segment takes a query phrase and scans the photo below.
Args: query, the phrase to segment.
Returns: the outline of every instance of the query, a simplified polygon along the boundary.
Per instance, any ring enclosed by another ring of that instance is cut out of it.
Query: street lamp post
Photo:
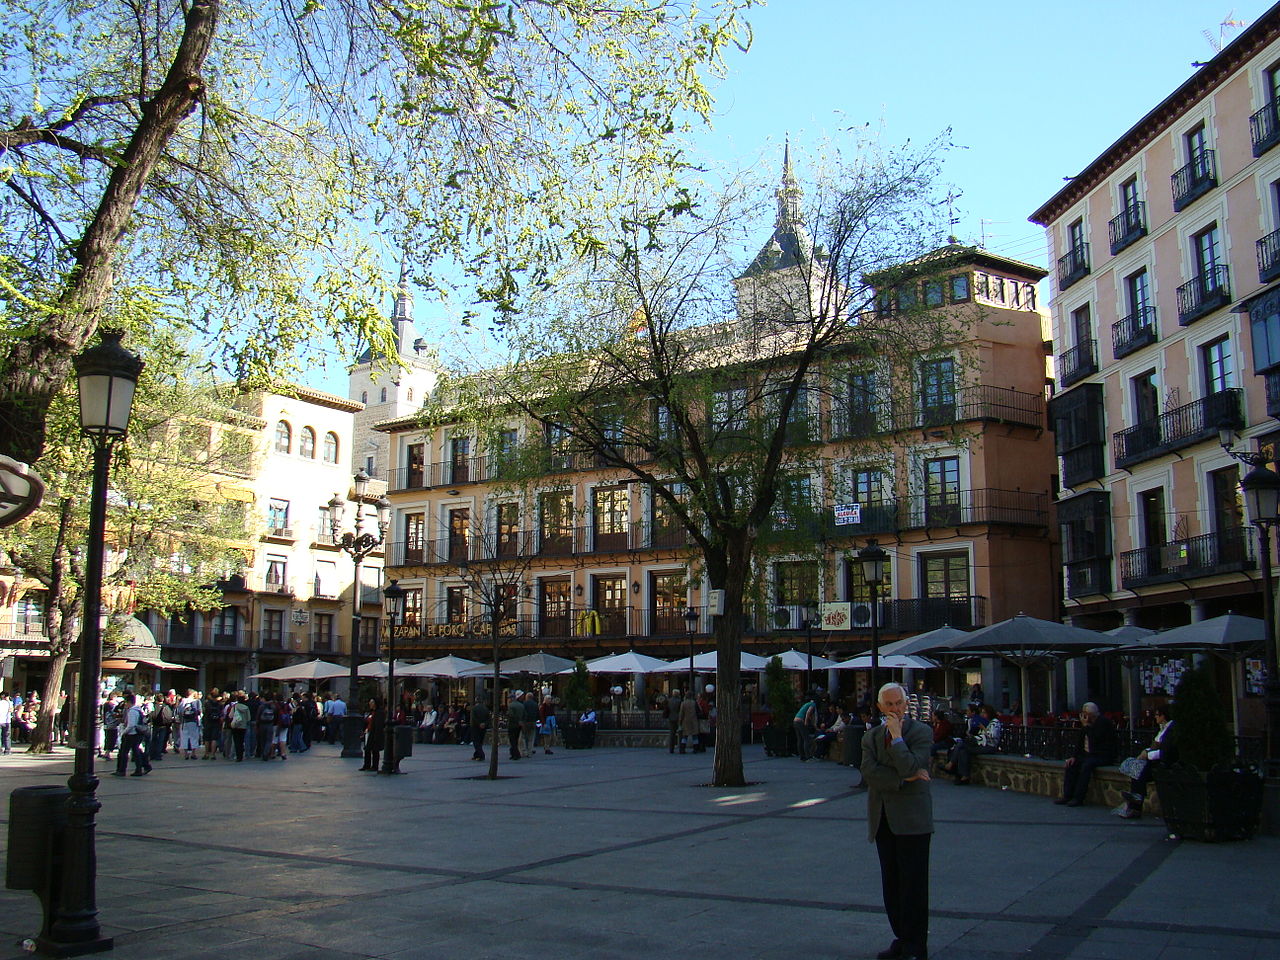
[[[694,685],[695,681],[694,670],[694,637],[697,629],[698,613],[691,607],[687,607],[683,615],[687,628],[688,656],[689,660],[688,683],[688,696],[694,696]]]
[[[884,579],[885,567],[888,555],[879,545],[875,538],[869,538],[867,546],[858,552],[858,559],[861,565],[864,580],[871,589],[871,615],[872,643],[871,688],[874,700],[878,697],[879,685],[879,588]]]
[[[1273,772],[1280,758],[1280,658],[1277,653],[1275,596],[1271,558],[1272,550],[1271,528],[1280,523],[1280,476],[1260,461],[1241,479],[1240,486],[1244,496],[1247,519],[1258,528],[1259,559],[1263,581],[1263,607],[1266,637],[1264,654],[1266,674],[1265,700],[1267,717],[1267,761]]]
[[[391,504],[385,496],[376,501],[377,535],[364,531],[364,500],[370,478],[361,468],[353,477],[356,506],[353,532],[340,533],[346,502],[337,492],[328,503],[330,530],[334,544],[351,557],[354,565],[350,646],[350,664],[347,714],[343,728],[343,747],[341,756],[345,758],[359,758],[363,757],[360,742],[363,725],[362,715],[358,710],[358,647],[361,623],[362,587],[360,579],[361,563],[383,545],[390,520]]]
[[[812,694],[814,690],[812,679],[812,663],[813,657],[812,648],[814,628],[817,624],[816,612],[817,608],[816,602],[810,601],[805,604],[804,610],[805,614],[806,646],[806,664],[805,685],[807,693]]]
[[[398,702],[396,694],[394,669],[396,629],[402,618],[406,591],[395,580],[391,580],[383,590],[385,616],[388,622],[387,643],[388,671],[387,676],[387,694],[388,704],[385,728],[385,740],[382,764],[379,774],[399,774],[399,758],[396,754],[394,715]]]
[[[73,773],[67,782],[70,790],[58,905],[47,936],[36,941],[39,951],[68,957],[113,949],[113,938],[102,936],[96,903],[96,812],[102,807],[95,794],[99,782],[94,772],[95,739],[102,650],[101,619],[109,471],[113,446],[126,436],[135,389],[144,364],[139,357],[121,345],[121,332],[102,330],[100,344],[87,349],[73,359],[78,382],[81,429],[93,442],[93,469],[84,590]]]

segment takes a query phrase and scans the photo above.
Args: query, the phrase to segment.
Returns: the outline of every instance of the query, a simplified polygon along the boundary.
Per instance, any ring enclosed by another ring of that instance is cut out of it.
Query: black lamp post
[[[817,603],[811,600],[805,603],[804,607],[805,617],[804,624],[806,632],[806,666],[805,683],[806,691],[811,695],[814,691],[812,680],[812,661],[813,657],[812,648],[814,627],[818,624],[817,615]]]
[[[87,349],[73,359],[78,382],[81,429],[93,442],[93,471],[86,561],[78,686],[74,769],[68,781],[70,792],[58,907],[47,935],[36,942],[40,952],[71,956],[111,950],[113,938],[102,936],[96,906],[96,813],[102,807],[95,794],[99,781],[94,773],[95,739],[102,652],[101,619],[109,471],[113,446],[126,436],[135,389],[144,364],[138,356],[121,345],[121,332],[102,330],[100,344]]]
[[[398,581],[392,580],[383,588],[384,608],[388,625],[387,638],[387,654],[388,660],[387,683],[388,706],[385,727],[385,743],[380,774],[399,774],[399,759],[396,754],[394,713],[399,704],[395,683],[394,667],[395,659],[395,642],[396,630],[402,618],[406,591],[398,585]]]
[[[687,628],[689,666],[688,687],[688,696],[694,696],[694,685],[695,681],[694,670],[694,637],[697,629],[698,613],[691,607],[687,607],[683,615]]]
[[[869,538],[867,546],[858,552],[858,560],[861,565],[864,580],[871,589],[871,614],[872,644],[871,687],[874,699],[878,698],[879,684],[879,588],[884,579],[885,567],[888,555],[879,545],[875,538]]]
[[[1240,485],[1245,503],[1246,517],[1258,530],[1259,558],[1263,580],[1263,607],[1266,637],[1265,644],[1265,667],[1267,675],[1265,694],[1267,718],[1267,763],[1274,768],[1280,758],[1280,673],[1276,643],[1276,621],[1275,598],[1271,556],[1271,528],[1280,522],[1280,476],[1260,461],[1242,478]]]
[[[360,579],[361,565],[367,557],[383,545],[390,520],[392,506],[385,496],[377,500],[377,535],[364,532],[364,499],[370,479],[362,468],[354,475],[353,482],[356,504],[354,532],[340,533],[346,502],[337,492],[328,504],[330,531],[334,543],[352,558],[354,566],[350,647],[350,662],[347,715],[343,728],[343,748],[341,756],[345,758],[359,758],[363,757],[360,742],[364,722],[358,707],[358,647],[361,627],[362,585]]]

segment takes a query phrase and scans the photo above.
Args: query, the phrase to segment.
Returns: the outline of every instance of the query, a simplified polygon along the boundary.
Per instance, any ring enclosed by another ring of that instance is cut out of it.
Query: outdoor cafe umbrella
[[[792,671],[803,671],[809,669],[809,658],[807,653],[795,649],[791,649],[781,653],[763,658],[767,664],[775,656],[779,658],[784,669]],[[814,655],[812,659],[812,667],[816,670],[826,670],[838,667],[838,662],[827,658]]]
[[[505,660],[500,663],[500,671],[504,674],[512,674],[525,673],[541,676],[557,674],[574,667],[576,661],[540,652]]]
[[[667,661],[631,651],[624,653],[605,656],[586,662],[586,669],[591,673],[646,674],[666,670],[669,665]],[[560,673],[572,672],[572,667]]]
[[[1020,613],[1014,617],[976,630],[951,646],[952,652],[991,651],[1020,668],[1023,724],[1028,722],[1027,672],[1029,667],[1038,664],[1050,669],[1062,655],[1079,655],[1096,648],[1119,646],[1123,642],[1103,633],[1052,621],[1043,620]]]
[[[879,648],[879,656],[894,655],[913,655],[950,650],[954,644],[958,643],[969,636],[968,632],[948,626],[943,626],[917,635],[883,645]]]
[[[455,679],[485,675],[491,670],[488,665],[452,655],[408,666],[398,672],[401,676],[420,677],[438,677]]]
[[[159,657],[157,647],[140,647],[138,648],[124,648],[119,650],[111,657],[102,661],[101,668],[111,670],[132,671],[138,666],[145,666],[155,669],[193,671],[198,668],[190,666],[166,661]]]
[[[692,657],[692,667],[695,672],[716,672],[718,668],[718,651],[712,650]],[[740,651],[740,670],[744,672],[763,672],[767,667],[768,659],[745,651]],[[690,667],[690,658],[686,656],[662,667],[658,672],[675,672],[688,671]],[[819,658],[815,658],[815,664]]]
[[[248,679],[263,679],[285,681],[317,681],[349,676],[349,668],[318,659],[310,661],[287,666],[251,675]]]
[[[1139,678],[1137,671],[1140,660],[1151,656],[1150,652],[1134,648],[1141,646],[1137,642],[1153,635],[1157,631],[1132,624],[1125,624],[1104,633],[1126,644],[1133,644],[1133,647],[1125,646],[1114,648],[1110,653],[1120,654],[1119,661],[1126,670],[1128,694],[1126,711],[1129,717],[1130,730],[1134,729],[1140,705],[1140,700],[1138,688]]]
[[[376,660],[360,665],[357,670],[357,675],[363,678],[386,679],[388,675],[388,664],[382,660]],[[398,674],[410,666],[407,661],[396,660],[396,673]]]
[[[930,669],[938,666],[936,662],[921,656],[898,654],[880,654],[878,658],[879,667],[885,669]],[[871,669],[872,661],[870,654],[863,654],[849,660],[834,664],[833,669],[841,670],[864,669]]]
[[[1181,626],[1139,640],[1125,649],[1136,650],[1184,652],[1198,650],[1212,652],[1231,663],[1230,671],[1234,720],[1237,734],[1240,728],[1239,699],[1240,662],[1266,637],[1265,621],[1236,614],[1227,614],[1217,617]]]

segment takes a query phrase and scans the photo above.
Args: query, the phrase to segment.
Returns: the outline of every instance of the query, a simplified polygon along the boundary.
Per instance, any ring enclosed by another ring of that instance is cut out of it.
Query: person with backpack
[[[222,713],[222,703],[220,690],[215,688],[210,691],[201,705],[201,716],[202,738],[204,746],[204,752],[201,759],[216,760],[221,741]]]
[[[234,695],[230,709],[228,723],[234,747],[236,763],[244,760],[246,733],[253,722],[244,692],[239,692]]]
[[[103,742],[99,755],[102,759],[111,760],[111,754],[117,749],[119,741],[123,710],[122,701],[118,693],[112,693],[105,703],[102,708]],[[8,744],[6,739],[5,752],[8,752]]]
[[[186,696],[179,703],[177,713],[180,724],[180,749],[185,759],[195,759],[200,742],[200,732],[201,702],[197,691],[189,689]]]
[[[288,752],[287,746],[294,721],[292,701],[286,697],[282,697],[276,704],[276,717],[273,743],[274,747],[274,754],[279,756],[283,760],[287,760]],[[271,759],[272,752],[270,747],[266,759]]]
[[[263,694],[260,700],[255,723],[258,748],[258,756],[265,761],[269,761],[274,753],[275,743],[276,720],[278,707],[274,698],[269,695]]]
[[[149,752],[150,760],[162,760],[167,750],[172,725],[176,720],[176,715],[173,709],[165,700],[162,694],[156,693],[153,701],[154,705],[151,717],[151,736]]]
[[[116,769],[112,776],[124,777],[131,756],[135,764],[134,777],[142,777],[151,772],[152,768],[144,745],[148,728],[146,711],[138,703],[136,695],[132,692],[124,694],[124,724],[122,741],[118,752]]]

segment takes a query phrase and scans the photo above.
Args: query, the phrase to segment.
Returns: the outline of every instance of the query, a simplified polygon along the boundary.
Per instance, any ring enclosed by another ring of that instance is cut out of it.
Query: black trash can
[[[395,748],[397,760],[412,756],[415,731],[415,726],[406,724],[397,724],[394,728]]]
[[[67,826],[70,789],[62,785],[36,785],[16,788],[10,795],[6,876],[6,888],[32,891],[44,897],[54,874],[55,867],[61,860],[62,840]]]

